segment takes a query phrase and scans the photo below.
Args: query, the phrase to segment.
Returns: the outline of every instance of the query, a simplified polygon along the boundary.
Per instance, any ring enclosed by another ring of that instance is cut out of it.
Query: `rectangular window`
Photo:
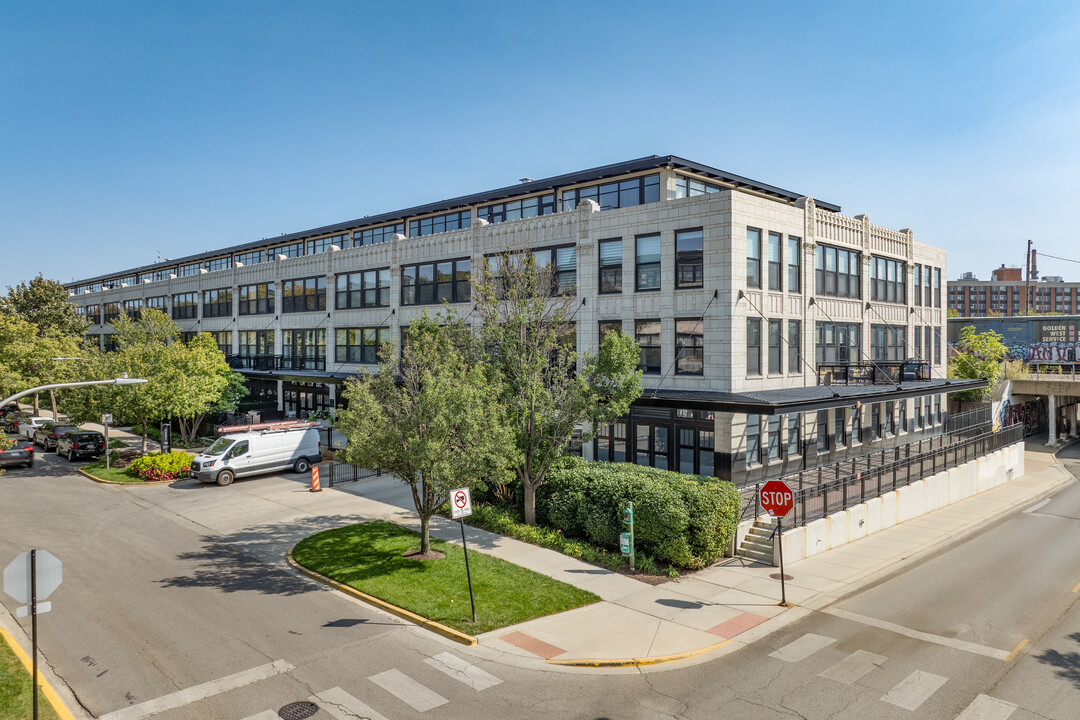
[[[896,328],[886,325],[871,325],[872,360],[877,361],[899,362],[906,358],[906,328]]]
[[[820,295],[861,299],[861,256],[859,252],[818,244],[815,253],[816,293]]]
[[[828,364],[845,364],[859,361],[861,342],[861,326],[857,324],[847,323],[818,322],[816,326],[816,361],[817,365]]]
[[[232,317],[232,291],[230,287],[203,291],[203,317]]]
[[[534,263],[537,270],[551,273],[552,292],[559,294],[570,294],[576,290],[576,281],[577,267],[575,246],[571,245],[532,251]]]
[[[817,437],[816,442],[817,452],[822,453],[828,451],[829,447],[828,422],[828,410],[819,410],[817,413],[816,425],[817,429]]]
[[[478,217],[492,224],[501,222],[552,214],[555,210],[555,199],[553,193],[514,201],[499,203],[478,208],[477,213]]]
[[[590,199],[598,203],[601,210],[634,206],[660,201],[659,182],[659,174],[654,174],[621,181],[611,182],[563,191],[562,196],[562,211],[574,210],[583,200]]]
[[[773,415],[768,417],[767,427],[768,439],[767,437],[768,457],[769,462],[780,460],[781,439],[780,435],[781,419],[780,415]]]
[[[942,422],[941,405],[941,395],[934,395],[934,422],[938,423]]]
[[[703,375],[703,321],[699,319],[676,319],[676,374]]]
[[[274,330],[263,330],[259,331],[239,331],[239,357],[252,358],[258,356],[268,357],[274,355]],[[268,367],[260,369],[272,369]]]
[[[599,293],[622,293],[622,242],[621,237],[599,241]]]
[[[607,334],[613,331],[622,331],[622,320],[601,320],[599,323],[599,336],[601,343]]]
[[[645,373],[661,373],[661,320],[635,320],[635,334],[640,352],[640,361],[639,368]]]
[[[335,359],[337,363],[350,363],[373,364],[378,363],[378,353],[383,344],[390,341],[390,331],[388,327],[380,328],[336,328]]]
[[[880,404],[874,403],[871,407],[871,439],[876,441],[881,437],[880,416]]]
[[[719,192],[722,188],[718,185],[682,175],[676,175],[676,199],[697,196]]]
[[[922,306],[922,264],[915,264],[913,276],[913,304],[917,306]]]
[[[801,321],[797,320],[788,320],[788,373],[802,373],[801,345]]]
[[[915,325],[913,329],[914,334],[912,342],[914,354],[916,359],[921,360],[922,358],[922,326]]]
[[[676,288],[703,288],[703,232],[701,228],[690,230],[680,230],[675,233],[676,250],[675,267],[676,273],[675,284]]]
[[[769,290],[779,291],[782,290],[782,273],[781,256],[782,234],[770,231],[768,234],[766,253],[768,265],[768,286]]]
[[[225,330],[223,331],[216,331],[212,333],[212,335],[218,348],[224,355],[232,355],[232,336],[233,334],[231,330]]]
[[[205,262],[205,267],[208,272],[218,271],[228,269],[231,267],[231,256],[224,256],[226,257],[216,258]]]
[[[923,357],[925,362],[930,362],[932,357],[931,349],[932,343],[932,326],[926,326],[924,330],[924,336],[925,352]]]
[[[861,444],[863,441],[863,430],[861,416],[861,407],[853,407],[852,422],[852,431],[853,443]]]
[[[353,232],[353,247],[359,247],[392,241],[393,235],[398,234],[404,236],[405,232],[404,223],[397,223],[373,228],[369,228]]]
[[[747,318],[747,357],[746,362],[748,375],[761,375],[761,332],[760,319],[756,318]]]
[[[746,448],[746,463],[747,467],[752,467],[760,464],[761,460],[760,451],[760,415],[747,415],[747,428],[746,435],[747,439]]]
[[[341,234],[308,241],[307,250],[308,255],[318,254],[326,252],[331,246],[335,246],[341,249],[348,248],[349,234]]]
[[[335,305],[336,309],[347,309],[389,307],[390,303],[390,268],[381,269],[337,275],[335,280],[336,284]]]
[[[239,263],[244,266],[248,266],[262,263],[267,261],[267,251],[261,249],[243,253],[239,253],[235,255],[235,262]]]
[[[783,320],[768,320],[768,370],[769,374],[779,374],[783,372],[782,357],[782,332]]]
[[[942,355],[941,350],[941,338],[940,334],[935,334],[934,339],[934,365],[940,365],[942,360],[941,359]]]
[[[196,263],[181,265],[178,270],[178,276],[181,277],[190,276],[199,274],[202,265]]]
[[[636,236],[636,291],[660,290],[661,283],[660,233],[645,235]]]
[[[190,292],[191,293],[174,294],[172,297],[172,318],[175,320],[190,319],[194,319],[198,317],[198,302],[196,293]],[[109,320],[104,320],[104,322],[109,322]]]
[[[441,303],[444,299],[448,302],[467,302],[470,298],[469,278],[471,273],[471,261],[467,259],[407,266],[402,267],[401,305],[424,305]]]
[[[941,308],[941,268],[934,268],[933,286],[934,290],[934,308]]]
[[[918,396],[914,398],[914,418],[916,427],[920,429],[924,427],[924,418],[922,412],[922,396]]]
[[[926,396],[924,401],[925,415],[925,424],[928,428],[933,426],[933,421],[932,406],[930,396]]]
[[[282,313],[322,311],[326,309],[326,278],[322,276],[308,278],[288,280],[283,282],[283,300]]]
[[[907,400],[902,400],[898,402],[899,419],[898,424],[899,432],[904,433],[908,432],[907,423],[906,410]]]
[[[924,282],[923,305],[927,307],[930,307],[932,303],[932,275],[930,266],[924,266],[923,278]]]
[[[239,290],[239,315],[272,314],[275,309],[274,286],[271,282],[253,285],[241,286]]]
[[[409,237],[417,237],[469,228],[471,224],[471,212],[466,210],[409,221]]]
[[[787,442],[787,457],[795,457],[801,455],[800,420],[800,415],[796,413],[788,415]]]
[[[747,288],[761,288],[761,229],[747,227],[746,251],[747,265]]]
[[[886,417],[884,418],[888,435],[895,436],[896,434],[894,401],[888,401],[886,404]]]
[[[902,304],[906,302],[906,271],[904,261],[872,256],[871,261],[871,301],[885,302]]]
[[[792,236],[788,236],[787,247],[787,291],[797,293],[801,292],[801,241],[799,237]]]
[[[293,258],[302,257],[305,253],[305,243],[301,241],[273,248],[269,251],[275,260],[278,256],[284,256],[287,258]]]
[[[304,330],[285,330],[283,337],[283,363],[284,369],[299,370],[325,370],[325,328]]]
[[[90,324],[99,324],[101,321],[101,312],[99,304],[94,304],[92,305],[88,305],[81,308],[80,307],[82,316],[86,318]]]
[[[847,445],[845,408],[835,408],[834,413],[835,437],[836,447],[842,447]]]

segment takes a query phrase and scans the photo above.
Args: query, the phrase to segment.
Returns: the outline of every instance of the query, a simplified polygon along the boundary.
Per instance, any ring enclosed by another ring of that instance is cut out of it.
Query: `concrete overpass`
[[[1047,398],[1047,416],[1049,432],[1048,445],[1058,444],[1059,436],[1077,437],[1080,432],[1080,419],[1077,414],[1080,409],[1080,377],[1073,368],[1068,372],[1035,372],[1023,378],[1011,380],[1013,397],[1024,396],[1035,398],[1043,397]]]

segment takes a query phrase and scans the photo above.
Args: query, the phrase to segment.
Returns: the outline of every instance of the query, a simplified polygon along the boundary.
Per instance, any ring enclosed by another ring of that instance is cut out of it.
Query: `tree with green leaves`
[[[536,494],[554,463],[566,453],[575,429],[585,426],[582,441],[589,441],[597,428],[627,413],[632,402],[642,393],[637,342],[620,331],[606,333],[596,352],[575,352],[576,329],[571,320],[578,301],[571,287],[560,287],[552,268],[538,266],[532,253],[526,250],[507,250],[484,269],[483,277],[474,283],[473,298],[481,320],[480,337],[502,391],[501,398],[512,426],[519,459],[515,472],[523,487],[525,523],[536,523]]]
[[[39,337],[61,335],[82,339],[88,325],[86,320],[78,315],[75,306],[68,301],[69,291],[59,282],[47,279],[40,274],[28,283],[24,282],[14,287],[9,286],[7,296],[0,298],[0,313],[23,319],[36,326]]]
[[[985,379],[989,381],[989,387],[981,389],[965,391],[957,394],[958,399],[969,401],[985,401],[989,399],[996,384],[1004,376],[1005,368],[1003,361],[1009,351],[1000,334],[991,330],[978,334],[974,326],[969,325],[961,328],[959,342],[955,353],[948,361],[948,378]]]
[[[421,526],[421,557],[430,554],[429,520],[449,499],[450,491],[458,487],[482,488],[487,482],[504,482],[512,473],[510,468],[514,458],[514,445],[500,400],[499,388],[493,385],[482,363],[470,359],[470,353],[452,340],[452,334],[425,313],[409,324],[409,341],[402,350],[400,364],[394,343],[382,347],[378,373],[365,373],[348,381],[345,395],[350,405],[339,412],[335,426],[349,439],[343,455],[348,462],[392,473],[410,487]]]
[[[249,394],[243,375],[230,369],[226,363],[215,363],[212,372],[225,378],[225,385],[217,399],[210,402],[190,417],[182,416],[178,417],[181,439],[190,446],[195,443],[198,430],[207,415],[216,414],[227,414],[233,412],[241,400]],[[220,352],[211,336],[205,335],[210,343],[214,345],[214,350]],[[205,356],[211,355],[206,347],[202,352]]]

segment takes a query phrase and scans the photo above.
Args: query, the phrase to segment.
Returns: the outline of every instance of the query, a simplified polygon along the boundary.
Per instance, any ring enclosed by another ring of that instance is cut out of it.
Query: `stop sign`
[[[763,509],[772,517],[784,517],[794,508],[794,498],[792,490],[782,480],[769,480],[760,489],[760,503]]]

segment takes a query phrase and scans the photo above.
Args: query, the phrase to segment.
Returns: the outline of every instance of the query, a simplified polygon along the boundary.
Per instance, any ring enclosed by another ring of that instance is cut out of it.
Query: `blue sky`
[[[1080,6],[1074,2],[737,3],[727,2],[510,3],[362,2],[70,2],[0,0],[0,289],[41,273],[64,282],[184,255],[538,178],[652,154],[674,154],[841,205],[845,214],[867,213],[876,225],[914,229],[916,240],[948,248],[950,279],[969,269],[984,278],[999,264],[1021,265],[1028,237],[1042,253],[1080,260],[1072,211],[1080,194]],[[1080,281],[1080,267],[1043,258],[1039,271]]]

